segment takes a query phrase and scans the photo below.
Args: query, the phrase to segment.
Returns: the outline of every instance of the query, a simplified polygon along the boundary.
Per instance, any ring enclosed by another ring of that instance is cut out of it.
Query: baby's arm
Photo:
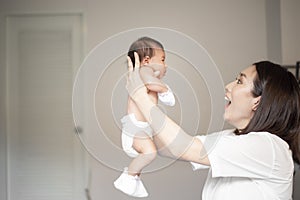
[[[168,91],[168,87],[158,78],[155,75],[155,73],[153,69],[149,67],[145,66],[144,66],[140,68],[140,74],[141,78],[148,90],[160,93],[163,93]]]
[[[159,100],[166,105],[170,106],[174,106],[175,104],[175,98],[173,93],[169,87],[165,84],[158,78],[155,75],[156,72],[151,68],[146,66],[145,66],[141,68],[140,69],[140,74],[143,81],[148,90],[152,91],[157,92]]]

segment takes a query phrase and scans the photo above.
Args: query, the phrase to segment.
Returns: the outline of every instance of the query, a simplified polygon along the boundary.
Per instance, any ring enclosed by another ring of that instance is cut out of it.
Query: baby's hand
[[[154,71],[154,76],[158,78],[160,74],[160,71]]]
[[[166,72],[166,68],[163,64],[157,63],[151,63],[144,65],[145,66],[152,69],[153,73],[153,77],[154,75],[155,77],[160,79],[164,77]]]

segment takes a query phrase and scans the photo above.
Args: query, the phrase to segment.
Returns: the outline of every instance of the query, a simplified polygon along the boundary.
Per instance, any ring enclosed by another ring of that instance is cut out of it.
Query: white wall
[[[300,22],[299,24],[300,18],[300,1],[296,0],[292,0],[284,1],[286,0],[281,0],[281,16],[282,38],[282,56],[283,60],[282,60],[284,64],[294,64],[297,62],[295,61],[300,61],[300,36],[299,38],[300,32]]]
[[[226,83],[233,78],[232,69],[237,69],[236,73],[241,69],[257,60],[266,58],[267,54],[266,39],[265,8],[265,2],[260,0],[251,1],[247,0],[237,1],[239,0],[215,1],[198,0],[180,1],[176,2],[169,0],[162,1],[158,0],[154,0],[149,3],[143,3],[138,0],[122,1],[114,0],[104,3],[97,0],[89,0],[86,16],[87,28],[87,49],[91,49],[100,41],[102,41],[112,35],[125,30],[138,27],[150,26],[170,28],[187,34],[205,47],[211,55],[220,69]]]
[[[209,0],[190,0],[186,1],[160,0],[145,1],[135,0],[124,1],[120,0],[54,0],[50,1],[42,0],[0,0],[0,7],[0,67],[0,141],[0,199],[5,199],[5,175],[4,169],[5,165],[5,155],[3,150],[5,146],[5,105],[4,101],[5,81],[5,58],[4,45],[4,16],[8,14],[53,13],[61,13],[78,12],[83,13],[85,26],[84,32],[85,36],[85,52],[87,53],[96,45],[109,37],[122,31],[139,27],[152,26],[173,29],[188,35],[205,47],[219,68],[225,83],[233,80],[239,71],[256,61],[271,58],[275,55],[281,55],[276,51],[272,51],[270,41],[275,40],[279,36],[270,37],[272,29],[278,29],[278,24],[275,20],[275,26],[270,26],[266,23],[272,23],[272,18],[268,17],[275,13],[267,9],[271,5],[269,0],[229,0],[225,1]],[[205,171],[193,172],[187,163],[177,162],[169,167],[154,173],[146,174],[144,178],[151,195],[148,199],[201,199],[201,191],[206,175]],[[299,5],[298,0],[290,1],[281,0],[282,54],[283,63],[294,63],[298,58],[300,48],[296,40],[299,33],[299,27],[295,26],[299,21],[299,15],[295,14]],[[120,173],[110,169],[91,159],[90,161],[92,173],[91,186],[91,193],[92,199],[129,199],[112,188],[112,182]],[[203,102],[204,106],[210,102]],[[296,51],[297,55],[292,54]]]
[[[229,1],[190,1],[154,0],[150,3],[136,0],[126,1],[120,4],[120,1],[112,0],[108,3],[103,3],[96,0],[90,0],[87,8],[89,12],[86,13],[87,39],[87,49],[93,48],[96,44],[117,33],[129,29],[138,27],[151,26],[169,28],[182,32],[193,38],[207,49],[219,68],[225,82],[233,80],[239,71],[258,60],[267,58],[266,24],[265,17],[266,13],[265,8],[265,2],[260,0],[250,1],[231,0]],[[193,172],[187,163],[177,162],[170,167],[153,173],[143,175],[144,182],[150,193],[149,199],[201,199],[201,192],[207,172],[203,171]],[[117,192],[112,187],[111,180],[115,179],[119,176],[120,172],[111,170],[92,160],[91,197],[118,199],[132,199],[122,194]],[[110,133],[114,133],[119,130],[111,128]],[[202,106],[209,105],[209,103],[204,101]]]
[[[280,5],[280,0],[266,0],[266,20],[267,40],[267,54],[268,60],[272,61],[273,62],[280,63],[282,62],[281,43],[281,34]]]

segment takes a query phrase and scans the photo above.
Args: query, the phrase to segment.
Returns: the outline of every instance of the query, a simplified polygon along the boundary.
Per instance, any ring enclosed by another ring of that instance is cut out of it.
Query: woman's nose
[[[229,83],[225,86],[225,92],[231,92],[231,91],[234,81],[233,81]]]

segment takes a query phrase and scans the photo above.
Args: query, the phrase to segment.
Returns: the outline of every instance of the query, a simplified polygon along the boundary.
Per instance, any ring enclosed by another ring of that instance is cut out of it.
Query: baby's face
[[[150,57],[149,63],[153,69],[157,75],[158,78],[163,78],[161,77],[165,76],[167,65],[165,63],[165,52],[161,49],[157,49],[155,50],[155,54],[151,59]],[[152,64],[157,64],[155,65],[151,65]]]

